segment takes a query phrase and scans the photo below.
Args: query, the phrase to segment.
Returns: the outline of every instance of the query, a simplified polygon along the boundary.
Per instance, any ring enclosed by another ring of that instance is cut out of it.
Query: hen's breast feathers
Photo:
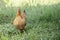
[[[25,24],[26,22],[26,21],[23,17],[23,19],[19,17],[16,17],[13,23],[15,25],[20,25],[21,26]]]

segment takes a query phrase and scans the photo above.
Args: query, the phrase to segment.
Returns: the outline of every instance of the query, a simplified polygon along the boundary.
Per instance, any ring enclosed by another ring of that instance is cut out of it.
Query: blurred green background
[[[60,0],[0,0],[0,40],[60,40]],[[18,7],[20,7],[23,12],[25,9],[27,18],[27,23],[28,31],[27,29],[28,34],[27,35],[24,31],[23,35],[19,34],[18,33],[18,32],[14,26],[13,24],[12,24],[17,12]]]

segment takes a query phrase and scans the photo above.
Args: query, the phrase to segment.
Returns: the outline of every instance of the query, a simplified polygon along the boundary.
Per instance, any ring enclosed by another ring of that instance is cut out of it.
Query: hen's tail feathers
[[[24,12],[25,13],[26,13],[25,9]]]

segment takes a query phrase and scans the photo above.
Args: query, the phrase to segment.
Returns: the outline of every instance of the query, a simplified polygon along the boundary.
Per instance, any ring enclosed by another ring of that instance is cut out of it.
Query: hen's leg
[[[23,29],[20,29],[20,32],[23,33]]]

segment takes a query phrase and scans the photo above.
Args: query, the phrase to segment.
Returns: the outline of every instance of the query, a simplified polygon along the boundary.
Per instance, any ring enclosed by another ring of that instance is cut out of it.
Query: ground
[[[25,33],[25,32],[21,35],[21,33],[18,33],[17,29],[14,27],[14,25],[13,25],[13,20],[14,20],[17,11],[17,8],[13,8],[13,7],[12,8],[5,8],[5,7],[0,8],[3,10],[0,11],[0,40],[59,40],[60,39],[60,4],[55,4],[55,5],[37,5],[37,6],[31,6],[31,7],[26,6],[21,8],[23,12],[23,10],[26,10],[26,15],[27,15],[27,25],[26,26],[28,27],[27,33]],[[28,34],[27,34],[28,33]]]

